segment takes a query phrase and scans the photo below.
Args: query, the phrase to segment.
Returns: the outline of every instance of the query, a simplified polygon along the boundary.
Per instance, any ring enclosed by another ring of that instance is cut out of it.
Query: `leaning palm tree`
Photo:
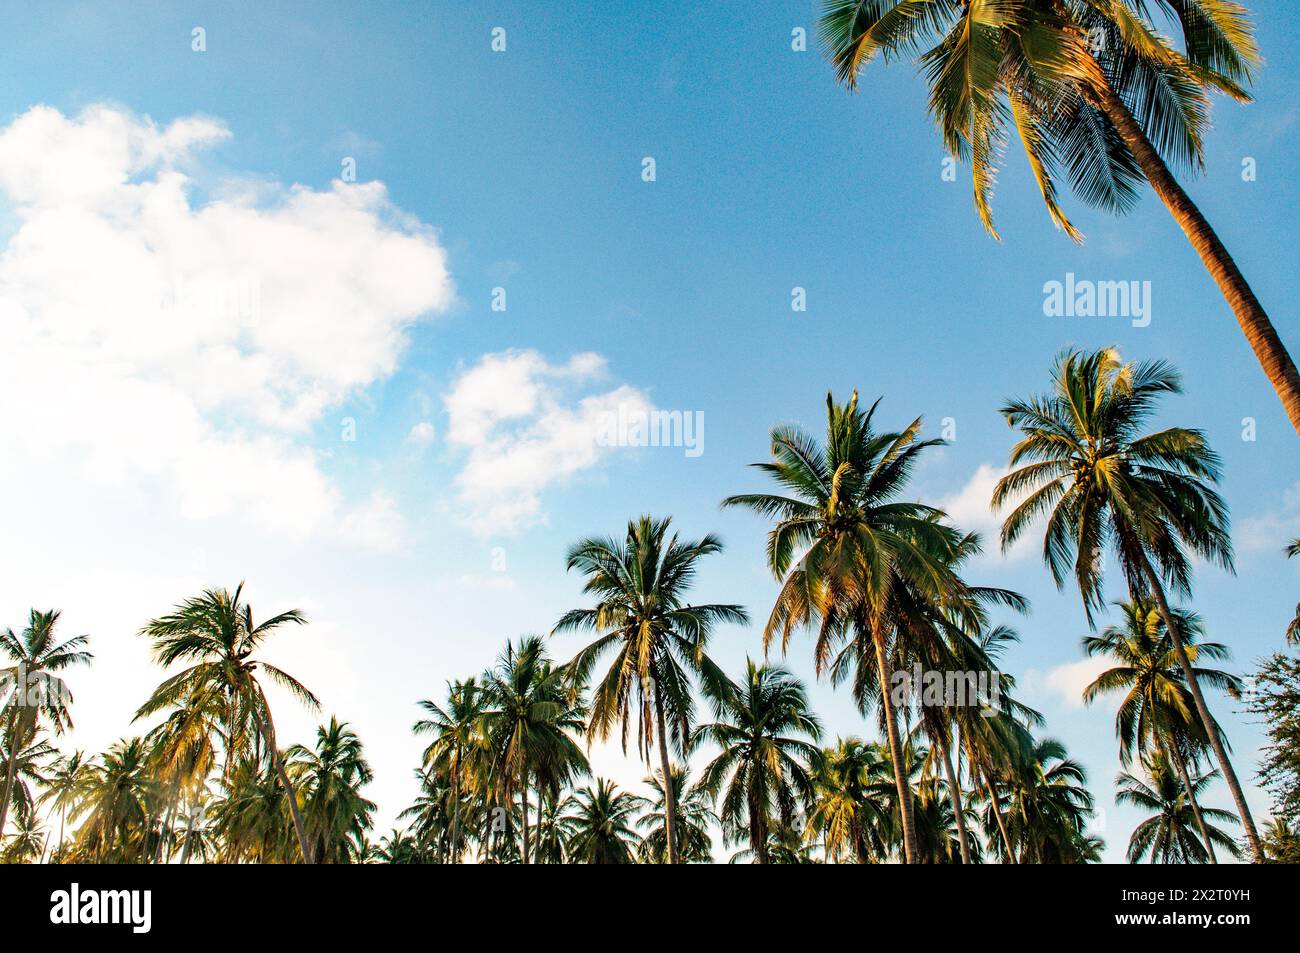
[[[674,764],[671,775],[672,795],[676,810],[677,824],[674,837],[682,863],[709,863],[712,858],[712,841],[708,828],[721,823],[710,805],[709,793],[698,786],[689,786],[686,768]],[[637,820],[636,827],[643,837],[638,853],[643,863],[664,864],[667,859],[667,819],[666,806],[668,793],[665,789],[662,772],[654,772],[644,780],[653,794],[646,802],[646,812]]]
[[[1129,773],[1121,773],[1117,779],[1116,802],[1154,812],[1136,827],[1130,838],[1127,856],[1130,862],[1137,863],[1149,855],[1151,863],[1203,863],[1212,858],[1212,847],[1198,839],[1197,830],[1231,856],[1238,857],[1240,853],[1234,838],[1205,819],[1233,823],[1237,820],[1230,812],[1209,808],[1194,808],[1196,799],[1217,773],[1213,772],[1193,779],[1189,792],[1162,754],[1156,754],[1145,762],[1150,784]]]
[[[1122,764],[1129,765],[1135,752],[1143,758],[1162,753],[1180,778],[1211,863],[1217,863],[1211,835],[1196,798],[1185,752],[1197,753],[1205,748],[1202,728],[1167,631],[1157,609],[1147,600],[1119,604],[1124,624],[1108,627],[1098,636],[1085,636],[1083,643],[1086,654],[1113,659],[1117,664],[1099,675],[1082,693],[1087,705],[1106,693],[1125,692],[1115,719]],[[1228,673],[1195,664],[1202,660],[1226,659],[1230,651],[1221,643],[1198,641],[1205,631],[1197,614],[1174,609],[1198,681],[1238,695],[1243,687],[1239,679]]]
[[[1167,628],[1203,728],[1233,797],[1256,863],[1264,859],[1249,808],[1201,690],[1180,629],[1166,597],[1166,588],[1190,597],[1192,555],[1232,570],[1232,549],[1226,504],[1213,487],[1219,476],[1219,460],[1201,431],[1175,427],[1150,433],[1142,432],[1162,395],[1181,393],[1181,377],[1167,362],[1124,363],[1114,348],[1090,352],[1067,351],[1056,360],[1052,393],[1006,403],[1001,412],[1024,436],[1011,450],[1012,471],[995,485],[993,507],[1016,503],[1004,522],[1001,537],[1004,551],[1040,519],[1046,519],[1043,556],[1059,589],[1072,573],[1090,623],[1105,601],[1101,575],[1107,550],[1114,552],[1131,596],[1153,599]]]
[[[140,632],[153,641],[154,660],[165,668],[177,663],[193,663],[182,671],[167,678],[137,712],[137,719],[183,703],[218,707],[224,727],[226,746],[224,774],[250,741],[254,760],[267,759],[283,787],[304,863],[314,863],[294,789],[285,770],[283,753],[278,746],[272,713],[257,670],[313,711],[319,708],[319,700],[297,679],[275,666],[251,657],[264,641],[284,625],[305,625],[306,619],[297,609],[282,613],[255,625],[249,604],[241,601],[243,583],[232,593],[224,589],[208,590],[178,606],[172,614],[150,621]]]
[[[786,670],[773,666],[760,666],[747,659],[745,676],[739,684],[727,684],[709,692],[716,720],[697,728],[692,738],[692,748],[703,742],[718,746],[720,752],[703,770],[699,785],[717,801],[724,834],[733,841],[747,835],[755,863],[766,864],[769,834],[778,828],[791,826],[800,805],[807,805],[813,800],[813,784],[809,766],[820,750],[813,744],[821,735],[820,722],[812,712],[803,685]]]
[[[567,855],[571,862],[585,864],[634,864],[638,840],[633,827],[636,814],[644,807],[644,799],[616,789],[612,782],[597,777],[595,784],[577,791],[568,798],[561,824],[567,835]]]
[[[13,798],[17,767],[21,759],[12,755],[28,746],[43,725],[57,735],[72,725],[69,707],[73,699],[66,684],[58,674],[74,666],[89,663],[93,657],[85,648],[89,636],[81,635],[59,642],[54,631],[61,614],[57,609],[43,612],[31,609],[27,626],[19,636],[9,628],[0,633],[0,659],[13,663],[0,670],[0,716],[3,720],[3,740],[7,754],[2,793],[0,797],[0,837],[3,837],[9,806]]]
[[[855,91],[861,71],[871,59],[918,56],[929,83],[931,109],[949,153],[971,162],[976,208],[985,227],[996,236],[990,206],[997,168],[1011,125],[1016,129],[1052,220],[1078,242],[1083,239],[1058,204],[1055,179],[1064,172],[1083,201],[1111,212],[1125,212],[1137,202],[1141,180],[1147,180],[1188,238],[1227,301],[1296,430],[1300,433],[1300,373],[1236,263],[1203,215],[1176,180],[1170,168],[1204,169],[1204,135],[1209,126],[1209,92],[1217,90],[1243,102],[1250,98],[1245,89],[1260,58],[1248,12],[1234,0],[825,0],[821,31],[840,83]],[[1158,9],[1171,15],[1183,38],[1182,50],[1158,33],[1151,16]]]
[[[695,542],[669,535],[671,520],[645,516],[628,524],[625,539],[590,538],[573,545],[566,558],[567,570],[579,569],[585,577],[584,591],[597,597],[596,607],[570,610],[557,623],[552,634],[574,630],[593,630],[599,637],[575,656],[568,667],[572,684],[584,686],[601,658],[612,651],[613,663],[592,689],[588,738],[605,739],[619,722],[624,750],[634,722],[639,753],[648,764],[652,747],[657,741],[661,772],[671,774],[668,738],[683,752],[690,735],[694,709],[691,694],[691,673],[700,678],[705,687],[723,685],[725,677],[706,655],[708,639],[717,623],[747,624],[748,617],[742,606],[726,604],[691,605],[684,601],[701,557],[721,552],[722,543],[710,534]],[[671,784],[667,791],[667,852],[670,865],[680,862],[675,836],[676,808]]]
[[[895,781],[902,808],[904,859],[910,861],[915,851],[908,787],[900,771],[901,743],[889,686],[894,669],[890,661],[896,587],[908,584],[938,605],[948,605],[966,589],[949,566],[964,537],[944,521],[941,510],[902,498],[912,471],[922,453],[944,441],[919,439],[920,417],[898,432],[877,432],[872,425],[877,403],[866,411],[859,409],[857,392],[842,406],[827,394],[827,435],[824,447],[797,427],[779,426],[771,431],[772,461],[753,465],[773,478],[790,495],[742,494],[724,499],[722,506],[743,506],[777,522],[768,537],[767,561],[781,588],[763,632],[764,649],[779,637],[784,653],[793,630],[819,623],[813,658],[819,675],[830,669],[836,648],[850,635],[857,675],[854,684],[863,690],[873,676],[878,688],[875,694],[895,767]]]

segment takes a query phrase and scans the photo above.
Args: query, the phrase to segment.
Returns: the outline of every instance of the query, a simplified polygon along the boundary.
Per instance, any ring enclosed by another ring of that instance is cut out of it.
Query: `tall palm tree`
[[[1166,626],[1205,733],[1233,797],[1256,863],[1264,859],[1249,808],[1199,685],[1180,630],[1166,598],[1166,585],[1179,595],[1190,596],[1192,555],[1232,570],[1232,549],[1226,504],[1213,488],[1219,477],[1219,459],[1198,430],[1175,428],[1143,433],[1161,395],[1181,393],[1181,377],[1167,362],[1124,363],[1114,348],[1087,353],[1067,350],[1055,363],[1051,394],[1007,402],[1001,413],[1024,435],[1011,451],[1012,472],[998,481],[992,498],[995,508],[1019,500],[1001,528],[1004,551],[1040,518],[1046,518],[1043,557],[1059,588],[1072,570],[1089,622],[1104,603],[1102,571],[1107,549],[1114,552],[1132,597],[1152,597]]]
[[[346,723],[332,717],[327,725],[318,726],[315,748],[295,745],[286,751],[288,773],[296,779],[306,827],[312,842],[312,856],[320,863],[358,863],[365,844],[366,833],[373,827],[373,815],[377,806],[362,795],[361,789],[373,780],[373,773],[364,756],[361,741]]]
[[[285,770],[283,754],[277,744],[273,715],[258,674],[258,670],[312,711],[319,709],[319,700],[301,682],[275,666],[251,657],[267,638],[285,625],[304,625],[307,619],[296,609],[272,617],[255,626],[250,606],[241,600],[243,582],[231,593],[223,588],[210,590],[179,605],[172,614],[150,621],[140,632],[152,640],[155,663],[165,668],[177,663],[194,663],[161,683],[135,716],[141,718],[182,703],[218,706],[226,737],[226,771],[250,740],[255,760],[268,760],[283,786],[304,863],[314,863],[294,789]]]
[[[13,663],[0,670],[0,716],[3,720],[3,740],[7,751],[3,791],[0,795],[0,838],[3,835],[16,780],[16,772],[20,759],[13,754],[22,751],[35,737],[38,729],[43,726],[57,735],[73,725],[69,709],[73,697],[59,673],[77,665],[88,664],[94,657],[84,648],[88,643],[88,636],[80,635],[61,642],[56,638],[55,629],[61,614],[58,610],[41,611],[31,609],[27,626],[19,636],[9,628],[0,633],[0,658]]]
[[[592,689],[588,737],[607,739],[616,722],[620,724],[624,751],[634,721],[638,751],[648,764],[652,747],[657,741],[661,773],[671,774],[668,741],[670,734],[680,753],[689,739],[693,718],[690,675],[695,674],[706,687],[721,685],[726,678],[705,653],[713,627],[719,623],[747,624],[748,617],[742,606],[726,604],[692,605],[684,602],[701,557],[721,552],[722,542],[710,534],[695,542],[669,535],[671,520],[644,516],[628,524],[625,539],[588,538],[570,548],[565,567],[585,575],[584,592],[597,596],[596,607],[570,610],[557,623],[552,634],[582,629],[596,632],[599,636],[568,663],[572,683],[586,685],[594,668],[606,653],[613,652],[612,665]],[[680,860],[676,842],[676,808],[671,785],[667,789],[668,862],[675,865]]]
[[[423,753],[423,763],[426,770],[445,780],[450,806],[449,850],[451,863],[459,862],[461,855],[460,805],[464,795],[471,790],[475,782],[475,771],[480,767],[485,746],[482,734],[482,717],[484,709],[484,694],[478,682],[473,677],[449,684],[446,709],[427,699],[417,703],[429,716],[416,722],[413,729],[416,734],[434,734],[433,739]]]
[[[1212,838],[1195,796],[1185,751],[1195,752],[1205,747],[1204,733],[1172,645],[1172,641],[1156,607],[1148,600],[1118,604],[1124,620],[1121,625],[1109,626],[1098,636],[1085,636],[1083,643],[1086,654],[1111,658],[1118,664],[1102,673],[1082,691],[1086,705],[1106,693],[1125,692],[1115,718],[1122,764],[1129,765],[1135,752],[1143,758],[1161,752],[1180,777],[1211,863],[1217,863]],[[1199,681],[1238,695],[1242,688],[1240,680],[1228,673],[1195,665],[1199,660],[1227,659],[1230,650],[1220,643],[1198,641],[1205,630],[1197,614],[1174,609],[1196,675]],[[1217,722],[1214,730],[1222,734]]]
[[[1189,790],[1161,753],[1144,761],[1151,784],[1129,773],[1121,773],[1117,778],[1116,802],[1155,812],[1137,826],[1130,837],[1127,855],[1129,862],[1137,863],[1149,855],[1151,863],[1204,863],[1213,856],[1211,844],[1216,844],[1234,858],[1240,853],[1235,840],[1221,829],[1208,823],[1205,819],[1234,823],[1236,819],[1230,812],[1209,808],[1192,809],[1196,799],[1217,773],[1213,772],[1194,779]],[[1197,838],[1198,827],[1203,838],[1208,837],[1209,845]]]
[[[676,810],[675,843],[678,849],[680,861],[684,863],[709,863],[712,858],[712,841],[708,828],[721,823],[711,807],[709,793],[698,786],[689,786],[686,767],[674,765],[671,772],[672,795]],[[668,796],[661,772],[653,772],[644,782],[652,790],[652,797],[646,800],[646,812],[636,821],[636,827],[642,836],[639,852],[640,859],[645,863],[662,864],[667,861],[667,818],[666,805]]]
[[[791,824],[799,806],[812,801],[813,785],[809,765],[819,752],[814,743],[821,737],[821,724],[812,712],[803,685],[786,670],[773,666],[760,666],[747,659],[745,675],[741,682],[713,688],[709,694],[716,720],[698,727],[692,738],[692,748],[704,742],[718,746],[720,752],[703,770],[699,785],[719,802],[719,812],[724,832],[733,841],[747,834],[756,864],[768,864],[768,835],[778,826]]]
[[[996,237],[990,208],[997,168],[1011,125],[1017,131],[1051,219],[1077,241],[1083,240],[1058,204],[1055,179],[1064,172],[1083,201],[1111,212],[1125,212],[1137,202],[1141,180],[1149,182],[1187,237],[1227,301],[1296,430],[1300,433],[1300,373],[1236,263],[1169,167],[1204,169],[1204,135],[1209,125],[1209,92],[1220,91],[1242,102],[1260,56],[1246,9],[1228,0],[825,0],[821,31],[840,83],[855,91],[861,71],[878,54],[887,59],[917,56],[929,83],[930,107],[949,153],[971,162],[976,208],[985,227]],[[1170,14],[1182,34],[1182,50],[1159,34],[1150,16],[1155,8]]]
[[[484,675],[483,729],[492,762],[491,777],[498,804],[512,805],[516,794],[521,800],[521,860],[529,864],[529,790],[531,785],[561,787],[573,778],[588,773],[587,758],[572,736],[585,728],[582,709],[565,690],[566,671],[553,666],[545,653],[542,637],[529,636],[508,644],[498,659],[497,665]]]
[[[637,840],[633,827],[636,814],[644,808],[644,799],[618,790],[612,782],[597,777],[595,785],[583,788],[568,798],[562,822],[568,838],[567,854],[572,862],[586,864],[634,864]]]
[[[865,412],[859,409],[857,392],[842,406],[827,394],[827,433],[824,447],[797,427],[779,426],[771,431],[772,461],[753,465],[773,478],[789,495],[743,494],[725,498],[723,506],[743,506],[777,522],[767,541],[767,564],[782,586],[763,632],[765,650],[778,635],[785,652],[792,630],[820,622],[813,654],[819,676],[828,669],[836,647],[848,635],[856,632],[854,659],[861,663],[857,685],[864,685],[863,671],[876,675],[877,697],[896,773],[895,781],[902,807],[904,859],[916,854],[908,791],[900,766],[901,742],[889,689],[894,667],[889,663],[895,588],[909,584],[939,604],[947,604],[965,588],[949,567],[963,536],[944,522],[942,510],[901,499],[920,454],[944,441],[919,439],[920,417],[899,432],[876,432],[872,422],[878,402]]]

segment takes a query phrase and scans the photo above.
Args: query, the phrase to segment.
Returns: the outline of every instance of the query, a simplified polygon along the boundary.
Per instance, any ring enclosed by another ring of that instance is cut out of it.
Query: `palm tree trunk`
[[[15,701],[11,710],[9,727],[6,734],[9,742],[8,761],[3,795],[3,799],[0,803],[0,839],[3,838],[10,803],[16,780],[16,772],[18,756],[22,749],[22,739],[18,737],[17,716],[17,703]]]
[[[1175,179],[1127,107],[1107,82],[1102,82],[1089,89],[1089,100],[1104,113],[1127,145],[1145,176],[1184,232],[1227,301],[1266,375],[1277,393],[1294,428],[1300,433],[1300,373],[1265,312],[1231,256],[1203,215]]]
[[[189,814],[187,821],[185,840],[180,861],[181,865],[186,865],[190,856],[195,825],[197,805],[191,803]]]
[[[450,839],[451,863],[460,863],[460,854],[457,847],[460,802],[459,781],[459,756],[453,763],[451,777],[452,816],[450,830]]]
[[[967,834],[960,788],[952,760],[949,742],[944,737],[941,742],[944,767],[960,841],[960,852],[962,865],[971,865]]]
[[[525,771],[521,792],[522,818],[522,863],[525,865],[529,864],[529,818],[528,775]]]
[[[277,775],[285,792],[304,863],[309,864],[316,863],[307,840],[305,829],[297,803],[294,789],[288,777],[277,745],[274,727],[268,709],[262,726],[269,752]]]
[[[902,748],[899,737],[889,683],[892,671],[888,666],[883,640],[878,624],[872,622],[872,639],[875,650],[880,693],[899,803],[903,834],[904,863],[913,864],[918,853],[909,787],[902,762]]]
[[[973,750],[968,750],[968,758],[970,763],[978,776],[977,780],[982,783],[990,800],[990,808],[995,818],[1006,853],[1007,863],[1014,864],[1018,863],[1000,808],[1000,804],[995,788],[992,783],[988,772],[973,756]]]
[[[678,864],[678,850],[676,840],[676,801],[673,789],[671,767],[667,744],[665,720],[660,690],[656,684],[655,693],[655,702],[658,742],[665,797],[666,844],[669,864]]]
[[[754,791],[750,790],[748,798],[748,804],[750,820],[750,841],[755,863],[767,865],[770,861],[768,850],[766,825],[759,804],[759,800]]]
[[[154,863],[163,863],[164,845],[164,834],[168,835],[171,833],[179,798],[180,779],[179,774],[174,784],[164,823],[163,830],[160,835]]]
[[[1169,634],[1192,695],[1197,711],[1225,780],[1232,794],[1256,863],[1265,863],[1265,858],[1252,816],[1235,772],[1205,701],[1189,658],[1179,629],[1166,601],[1162,582],[1143,553],[1139,559]]]
[[[67,809],[66,805],[60,809],[60,828],[58,844],[58,850],[62,851],[64,840],[66,816]]]
[[[1184,759],[1175,740],[1170,744],[1171,754],[1176,766],[1182,778],[1192,811],[1210,860],[1210,864],[1217,864],[1217,860],[1209,834],[1199,805],[1196,799],[1190,776]]]

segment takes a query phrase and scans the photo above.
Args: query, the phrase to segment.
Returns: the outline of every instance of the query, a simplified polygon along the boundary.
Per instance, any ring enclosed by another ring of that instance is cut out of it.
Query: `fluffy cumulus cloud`
[[[90,489],[145,493],[186,520],[208,520],[243,514],[260,525],[297,536],[340,535],[365,544],[386,545],[401,529],[395,502],[381,492],[354,504],[328,477],[306,434],[331,406],[395,370],[410,323],[449,304],[453,293],[444,253],[434,232],[392,206],[381,183],[335,184],[323,190],[214,175],[204,164],[206,150],[231,136],[218,120],[189,116],[164,125],[103,105],[71,117],[49,107],[34,107],[0,130],[0,202],[7,239],[0,253],[0,400],[14,452],[0,458],[0,487],[27,495],[41,491],[31,460]]]
[[[462,521],[480,535],[516,532],[545,521],[541,495],[546,486],[564,482],[596,466],[612,449],[600,437],[613,417],[650,413],[652,405],[645,393],[626,385],[601,390],[599,386],[607,374],[604,358],[592,353],[577,354],[564,363],[551,363],[535,350],[514,350],[485,356],[458,376],[444,399],[449,419],[446,442],[468,454],[455,484]]]

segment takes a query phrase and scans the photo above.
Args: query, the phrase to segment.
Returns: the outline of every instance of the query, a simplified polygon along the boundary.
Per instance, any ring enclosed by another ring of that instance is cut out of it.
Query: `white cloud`
[[[262,529],[303,538],[320,535],[387,548],[399,537],[396,503],[381,493],[354,507],[320,466],[322,456],[302,440],[327,409],[395,370],[411,322],[448,306],[453,294],[444,252],[432,230],[391,206],[382,183],[334,184],[326,191],[225,178],[199,197],[203,150],[231,136],[218,120],[191,116],[163,125],[102,105],[71,118],[50,107],[34,107],[0,130],[0,203],[8,204],[10,232],[0,255],[0,408],[12,449],[0,462],[0,488],[10,498],[55,502],[71,486],[98,493],[148,497],[186,521],[242,518]]]
[[[992,509],[991,502],[996,484],[1007,473],[1006,469],[987,464],[980,464],[967,482],[957,491],[941,498],[937,505],[946,511],[954,524],[965,532],[979,532],[983,549],[980,559],[990,560],[1018,561],[1032,554],[1036,546],[1033,528],[1023,534],[1005,555],[1001,553],[1000,540],[1002,522],[1013,506],[1007,506],[997,512]]]
[[[463,507],[462,520],[480,535],[515,532],[545,521],[540,499],[544,489],[596,466],[610,449],[597,444],[600,423],[622,406],[626,412],[649,412],[652,404],[642,392],[626,385],[584,396],[577,395],[605,375],[605,359],[590,353],[576,354],[565,364],[552,364],[536,351],[513,350],[485,356],[458,377],[444,400],[449,417],[448,442],[469,452],[465,465],[456,480],[458,503]]]
[[[1033,670],[1027,671],[1023,680],[1025,689],[1047,691],[1057,696],[1068,708],[1081,709],[1085,707],[1082,697],[1083,690],[1105,671],[1114,665],[1107,658],[1090,656],[1075,662],[1059,665],[1043,673]]]

